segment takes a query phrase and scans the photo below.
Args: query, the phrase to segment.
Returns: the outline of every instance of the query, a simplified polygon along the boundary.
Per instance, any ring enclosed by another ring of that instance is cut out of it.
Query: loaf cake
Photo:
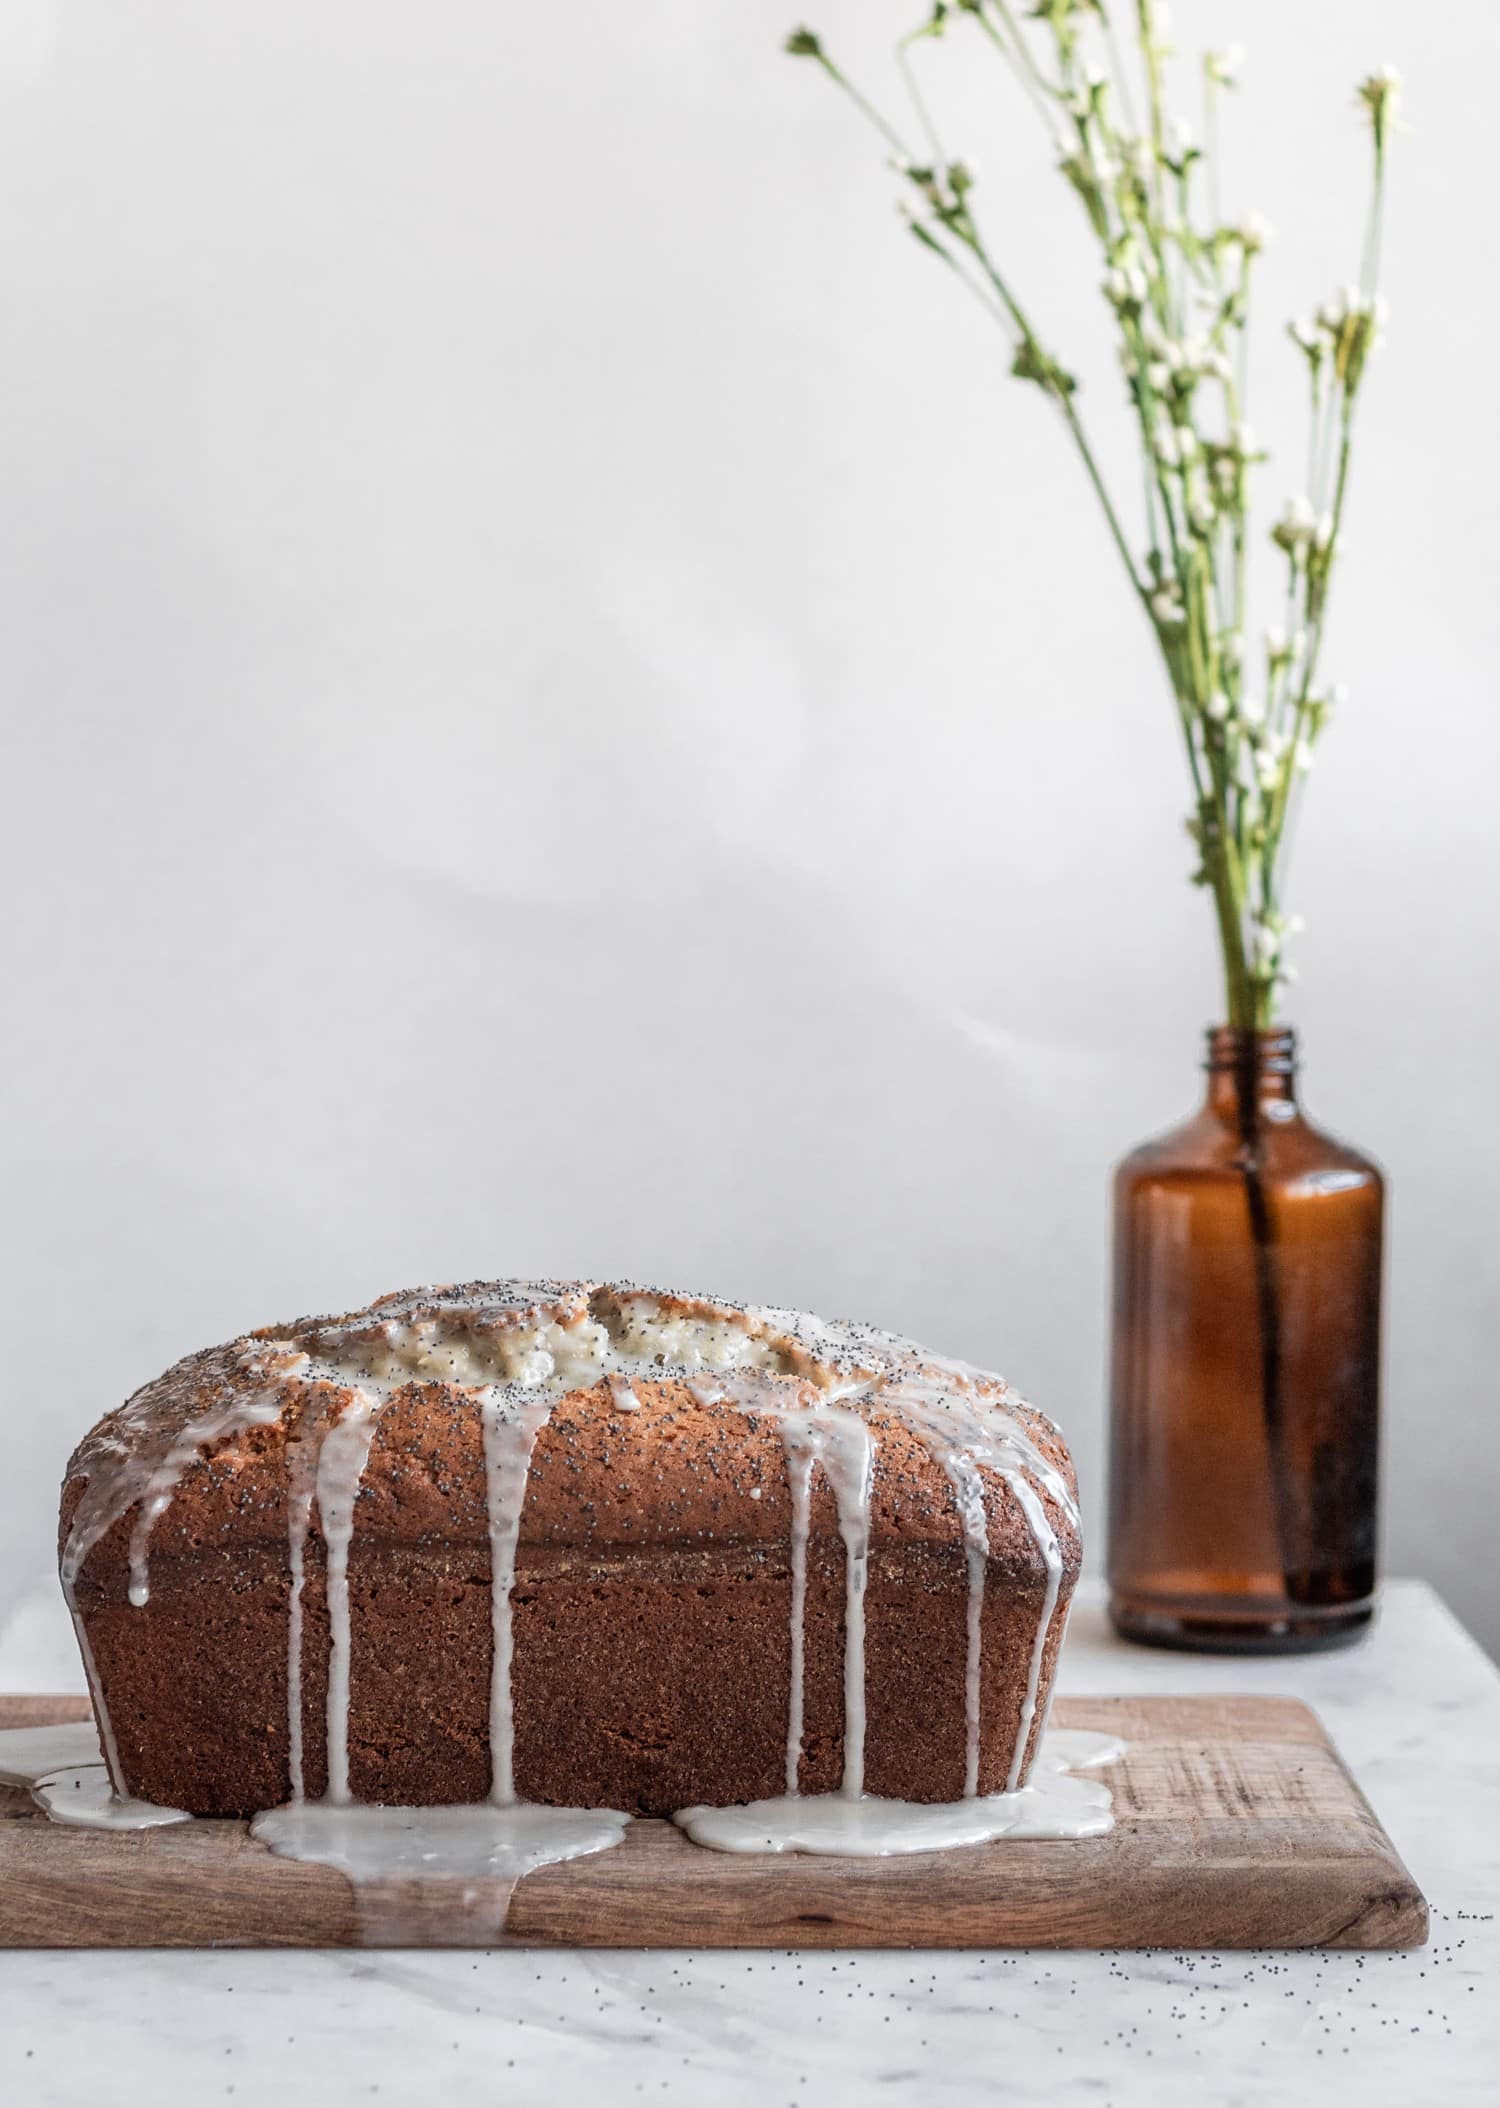
[[[513,1799],[654,1814],[802,1792],[945,1801],[1022,1786],[1038,1741],[1080,1554],[1075,1478],[1061,1434],[1002,1381],[876,1329],[627,1286],[505,1281],[401,1292],[345,1317],[300,1319],[188,1357],[100,1422],[72,1457],[61,1499],[60,1566],[116,1791],[203,1815],[243,1815],[305,1797],[411,1806]]]

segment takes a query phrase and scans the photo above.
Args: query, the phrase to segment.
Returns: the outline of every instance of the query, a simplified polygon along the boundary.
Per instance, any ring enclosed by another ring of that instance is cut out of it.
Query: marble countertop
[[[19,2108],[315,2101],[325,2104],[441,2098],[445,2108],[552,2102],[714,2102],[722,2108],[841,2108],[847,2103],[1047,2102],[1049,2108],[1166,2108],[1347,2101],[1368,2108],[1495,2101],[1500,2061],[1500,1673],[1425,1584],[1393,1582],[1371,1637],[1347,1654],[1259,1663],[1128,1649],[1110,1636],[1096,1591],[1085,1593],[1073,1618],[1062,1688],[1073,1693],[1236,1691],[1294,1694],[1318,1709],[1433,1907],[1431,1945],[1408,1954],[851,1953],[827,1955],[573,1952],[45,1952],[0,1954],[0,2099]]]

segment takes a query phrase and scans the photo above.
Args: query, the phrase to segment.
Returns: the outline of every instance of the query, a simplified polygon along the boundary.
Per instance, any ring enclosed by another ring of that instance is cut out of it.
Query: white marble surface
[[[859,2103],[1047,2102],[1049,2108],[1206,2108],[1334,2102],[1400,2108],[1428,2098],[1446,2108],[1500,2098],[1500,1674],[1423,1584],[1392,1583],[1374,1635],[1347,1655],[1259,1664],[1129,1650],[1110,1639],[1094,1594],[1075,1614],[1064,1686],[1075,1693],[1234,1690],[1297,1694],[1318,1708],[1433,1905],[1431,1946],[1408,1955],[839,1954],[830,1957],[701,1953],[34,1953],[0,1955],[0,2101],[10,2108],[314,2101],[320,2104],[439,2098],[446,2108],[535,2103],[709,2102],[728,2108],[836,2108]]]

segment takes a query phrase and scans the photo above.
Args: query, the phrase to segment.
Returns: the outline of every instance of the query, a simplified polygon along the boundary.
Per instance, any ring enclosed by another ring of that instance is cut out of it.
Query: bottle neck
[[[1248,1110],[1261,1105],[1296,1106],[1297,1047],[1294,1029],[1283,1025],[1262,1030],[1244,1030],[1219,1025],[1208,1032],[1205,1067],[1208,1075],[1207,1105],[1227,1116],[1242,1117]]]

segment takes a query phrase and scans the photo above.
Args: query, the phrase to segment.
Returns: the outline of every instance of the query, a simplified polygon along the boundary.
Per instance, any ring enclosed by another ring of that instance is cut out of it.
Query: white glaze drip
[[[175,1824],[192,1820],[186,1812],[115,1794],[105,1765],[94,1763],[72,1769],[61,1770],[38,1780],[32,1787],[32,1797],[51,1820],[69,1826],[116,1830],[137,1830]]]
[[[154,1526],[171,1503],[181,1476],[213,1442],[253,1426],[269,1424],[280,1418],[284,1402],[274,1395],[230,1399],[208,1410],[183,1429],[149,1473],[134,1498],[139,1502],[131,1531],[129,1547],[129,1603],[142,1608],[149,1599],[149,1545]]]
[[[1072,1776],[1075,1771],[1114,1763],[1125,1747],[1113,1736],[1074,1729],[1049,1735],[1033,1762],[1031,1783],[1025,1789],[945,1803],[904,1802],[870,1797],[853,1800],[844,1794],[794,1795],[740,1806],[690,1808],[673,1818],[695,1843],[725,1852],[750,1854],[796,1852],[845,1857],[891,1856],[973,1846],[1001,1839],[1076,1839],[1103,1834],[1113,1827],[1111,1790],[1100,1781]]]
[[[287,1637],[287,1707],[291,1801],[300,1803],[305,1796],[303,1697],[303,1668],[305,1560],[320,1449],[319,1441],[304,1431],[288,1440],[286,1455],[286,1500],[290,1585]]]
[[[51,1819],[70,1826],[126,1830],[160,1826],[190,1819],[182,1812],[115,1793],[94,1720],[22,1729],[0,1730],[0,1784],[28,1789],[34,1802]]]
[[[491,1761],[491,1803],[504,1809],[514,1805],[513,1604],[517,1548],[530,1466],[536,1440],[553,1409],[550,1395],[526,1396],[491,1389],[481,1396],[491,1568],[491,1612],[493,1643],[489,1722]]]
[[[805,1613],[813,1456],[809,1448],[794,1449],[787,1445],[786,1459],[791,1505],[791,1582],[789,1695],[785,1769],[786,1793],[792,1796],[798,1792],[804,1733],[805,1686]]]
[[[595,1853],[620,1843],[629,1818],[619,1811],[556,1808],[523,1802],[503,1807],[488,1803],[408,1809],[361,1803],[336,1806],[326,1802],[295,1804],[257,1814],[251,1822],[251,1834],[278,1856],[335,1867],[355,1883],[434,1876],[468,1881],[521,1876],[537,1867]]]
[[[326,1800],[337,1806],[349,1803],[348,1735],[352,1638],[347,1566],[354,1527],[355,1506],[378,1415],[378,1401],[364,1391],[353,1392],[341,1417],[325,1429],[319,1446],[316,1470],[316,1490],[321,1529],[326,1549],[326,1588],[330,1635],[326,1716],[327,1772]]]
[[[865,1658],[865,1602],[867,1586],[874,1443],[869,1425],[854,1413],[820,1404],[778,1415],[789,1471],[805,1458],[809,1473],[816,1462],[833,1490],[845,1553],[844,1743],[841,1793],[854,1800],[863,1794],[866,1717]],[[800,1613],[804,1610],[809,1502],[804,1503],[799,1532],[794,1511],[792,1556],[794,1573],[800,1556],[803,1576],[802,1604],[794,1604],[794,1671],[800,1715],[803,1670]],[[794,1782],[800,1763],[802,1731],[799,1717],[796,1770],[788,1752],[788,1771]]]
[[[1037,1703],[1037,1697],[1048,1635],[1060,1588],[1062,1561],[1059,1547],[1039,1496],[1026,1478],[1019,1473],[1007,1473],[1007,1482],[1026,1515],[1047,1570],[1042,1607],[1030,1657],[1027,1683],[1007,1783],[1007,1792],[1015,1792],[1020,1784]]]
[[[982,1699],[982,1630],[988,1562],[987,1531],[985,1543],[966,1542],[966,1563],[965,1766],[963,1797],[977,1797],[981,1751]]]

